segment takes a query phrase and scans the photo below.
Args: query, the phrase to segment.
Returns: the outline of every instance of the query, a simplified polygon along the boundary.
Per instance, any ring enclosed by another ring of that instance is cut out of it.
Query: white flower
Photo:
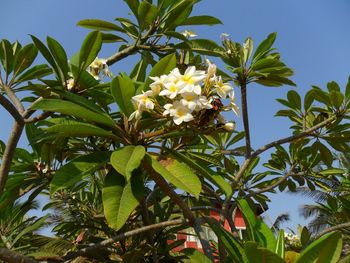
[[[235,102],[235,98],[233,90],[230,94],[229,92],[230,104],[230,106],[233,112],[238,116],[239,116],[239,108]]]
[[[215,78],[216,73],[216,69],[217,69],[216,65],[212,63],[207,59],[206,58],[206,62],[208,66],[207,71],[207,75],[205,81],[206,84],[210,84],[211,82],[215,81],[216,77]]]
[[[67,80],[66,86],[68,90],[70,90],[74,87],[75,83],[74,79],[72,78],[71,78]]]
[[[179,82],[167,82],[169,83],[165,83],[165,89],[161,91],[160,90],[159,96],[165,96],[171,99],[174,99],[179,93],[183,88],[184,86],[184,84]]]
[[[196,93],[192,92],[185,92],[181,94],[181,95],[183,99],[181,99],[181,103],[185,106],[187,106],[190,110],[194,111],[197,106],[197,105],[201,103],[199,100],[200,99],[198,95]]]
[[[97,80],[101,79],[100,78],[100,74],[103,73],[104,76],[108,76],[111,77],[112,75],[112,74],[109,70],[107,63],[106,64],[107,60],[105,59],[99,59],[97,56],[94,61],[89,65],[88,70],[91,75]]]
[[[171,114],[171,113],[173,109],[173,104],[166,104],[163,106],[165,109],[164,113],[163,111],[163,116],[165,116]]]
[[[151,91],[146,91],[139,95],[134,96],[132,97],[132,101],[134,105],[137,110],[141,111],[145,109],[152,110],[154,109],[154,102],[148,97],[152,97],[153,96],[153,92]]]
[[[211,103],[211,99],[208,99],[208,98],[204,96],[200,96],[198,101],[197,102],[197,106],[195,110],[195,111],[199,111],[203,109],[210,109],[214,106]]]
[[[230,35],[226,33],[222,33],[220,37],[221,37],[222,40],[227,39],[229,36]]]
[[[187,38],[195,37],[198,35],[194,32],[189,30],[184,30],[186,31],[182,32],[182,36],[183,35]]]
[[[170,82],[170,77],[169,79],[168,75],[162,75],[159,77],[150,77],[154,82],[150,84],[150,87],[153,92],[154,96],[157,96],[160,92],[165,86],[165,83]]]
[[[216,81],[215,85],[214,85],[216,93],[222,98],[224,99],[233,91],[233,87],[228,84],[223,82],[221,76],[216,80]]]
[[[176,125],[180,125],[183,122],[188,122],[193,120],[194,118],[192,114],[191,115],[191,110],[180,102],[181,101],[175,101],[173,104],[173,109],[170,110],[170,116],[174,117],[173,118],[173,120]]]
[[[184,83],[184,87],[182,91],[180,92],[194,92],[198,95],[202,94],[201,93],[201,89],[200,85],[199,85],[202,80],[206,78],[206,73],[203,71],[197,71],[195,66],[191,66],[186,69],[185,73],[181,76],[180,81],[182,83]]]
[[[225,123],[223,127],[225,130],[230,132],[234,130],[235,128],[235,123],[231,122],[226,122],[228,123]]]

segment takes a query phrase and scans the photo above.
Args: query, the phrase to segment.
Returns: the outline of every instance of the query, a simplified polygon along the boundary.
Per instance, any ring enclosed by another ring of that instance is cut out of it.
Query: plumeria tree
[[[296,90],[289,90],[287,98],[278,100],[283,108],[275,114],[291,121],[291,134],[261,146],[252,145],[250,137],[247,90],[252,82],[265,87],[296,86],[291,79],[293,72],[282,60],[281,56],[274,46],[276,34],[272,33],[255,48],[250,37],[242,44],[233,41],[224,33],[221,43],[199,38],[191,31],[179,32],[178,26],[221,24],[219,19],[205,15],[191,16],[198,1],[191,0],[171,1],[164,0],[152,1],[126,0],[134,19],[118,18],[113,22],[94,19],[81,20],[78,25],[93,30],[85,38],[78,53],[68,59],[65,50],[55,39],[48,37],[45,42],[31,35],[32,43],[23,46],[3,39],[0,44],[0,103],[14,119],[14,126],[7,143],[0,143],[0,210],[7,215],[0,217],[10,221],[11,214],[17,214],[15,223],[5,228],[12,236],[2,234],[0,244],[0,260],[11,262],[36,262],[42,260],[53,262],[187,262],[294,262],[337,262],[341,255],[342,241],[340,232],[327,231],[316,239],[310,238],[306,229],[301,232],[301,247],[296,251],[286,252],[283,229],[276,234],[254,213],[255,203],[265,207],[270,200],[265,193],[296,189],[297,185],[306,185],[310,191],[322,188],[327,177],[345,173],[340,169],[333,168],[332,150],[347,151],[349,134],[348,115],[350,104],[350,83],[342,90],[336,82],[329,82],[326,89],[313,86],[302,99]],[[177,250],[183,241],[169,242],[177,232],[190,230],[201,243],[203,253],[193,249]],[[232,234],[235,230],[232,214],[238,208],[243,212],[249,236],[243,241]],[[42,209],[49,215],[40,218],[25,218],[28,207],[40,195],[46,195],[48,202]],[[110,67],[130,56],[135,56],[139,59],[131,73],[115,72]],[[97,58],[104,43],[114,43],[118,48],[118,52],[105,59]],[[54,237],[42,236],[35,231],[45,223],[51,226]],[[17,143],[23,132],[30,143],[27,149],[17,148]],[[216,221],[208,216],[211,209],[220,213],[220,220]],[[35,64],[35,59],[40,52],[47,64]],[[232,232],[227,231],[222,227],[226,221],[230,224]],[[242,120],[244,130],[237,130],[235,124]],[[214,241],[206,232],[208,228],[217,236]],[[220,60],[225,64],[221,68],[212,62]],[[238,92],[241,98],[239,106],[235,96]],[[263,154],[267,162],[260,164],[260,158]],[[19,200],[28,200],[26,205],[20,205]]]

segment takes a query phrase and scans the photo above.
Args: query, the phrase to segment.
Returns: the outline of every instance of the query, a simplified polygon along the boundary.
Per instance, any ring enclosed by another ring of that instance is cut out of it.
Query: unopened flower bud
[[[227,124],[226,122],[224,126],[223,126],[226,131],[230,132],[234,130],[235,128],[235,123],[231,122],[227,122]]]

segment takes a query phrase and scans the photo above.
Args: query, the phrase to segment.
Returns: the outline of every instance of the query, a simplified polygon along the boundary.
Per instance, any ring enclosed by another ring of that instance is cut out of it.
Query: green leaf
[[[135,109],[132,103],[132,98],[135,94],[135,87],[133,82],[131,78],[125,74],[116,77],[112,80],[111,85],[111,92],[113,96],[115,101],[118,105],[121,112],[123,112],[128,118]]]
[[[29,68],[34,61],[38,53],[38,49],[36,48],[34,44],[28,44],[22,48],[16,56],[14,62],[14,75],[17,75],[24,71],[25,69]]]
[[[279,230],[276,246],[275,253],[280,257],[284,260],[285,252],[284,232],[283,230]]]
[[[183,0],[179,2],[178,3],[178,4],[169,10],[167,14],[168,15],[165,21],[164,27],[164,31],[168,30],[172,30],[183,23],[188,17],[191,13],[194,2],[193,0]]]
[[[0,42],[0,54],[1,62],[5,71],[7,74],[8,75],[12,72],[13,68],[14,58],[12,46],[10,42],[7,40],[5,39]]]
[[[205,167],[203,167],[197,163],[192,160],[192,159],[181,153],[167,148],[165,148],[165,151],[169,152],[172,156],[181,161],[185,163],[194,170],[199,173],[208,180],[215,185],[221,189],[226,195],[226,196],[230,196],[232,192],[232,189],[229,183],[220,175],[214,172],[209,170]]]
[[[68,188],[74,185],[79,182],[85,177],[91,175],[104,166],[109,160],[110,152],[96,152],[78,157],[66,164],[56,171],[51,182],[50,187],[50,194],[54,194],[57,191],[61,189]]]
[[[86,19],[78,22],[77,25],[83,27],[95,30],[102,31],[114,31],[125,32],[125,30],[119,26],[113,23],[102,20],[96,19]]]
[[[101,48],[102,42],[102,34],[97,31],[93,31],[88,34],[83,43],[80,50],[79,59],[79,69],[82,71],[86,69],[94,60],[97,56]]]
[[[45,129],[45,131],[49,133],[53,133],[57,136],[68,137],[86,137],[95,136],[115,139],[117,138],[112,132],[104,130],[104,129],[98,127],[91,124],[69,120],[65,120],[63,123],[57,124]]]
[[[104,210],[104,214],[109,225],[111,227],[116,230],[118,230],[123,227],[123,226],[128,219],[130,215],[135,209],[143,197],[144,193],[144,185],[142,177],[140,175],[136,174],[132,176],[130,182],[126,182],[124,177],[116,172],[110,172],[106,176],[102,193],[102,197]]]
[[[261,219],[256,218],[255,214],[251,208],[247,200],[243,199],[238,199],[237,201],[239,207],[243,214],[248,232],[250,239],[250,240],[259,242],[260,245],[267,248],[272,251],[274,251],[276,247],[276,240],[272,231]]]
[[[219,57],[220,55],[221,57],[225,50],[213,41],[206,39],[194,39],[196,40],[190,40],[176,45],[174,46],[178,49],[190,50],[204,55],[216,56]]]
[[[348,81],[346,85],[345,96],[347,99],[348,101],[350,98],[350,75],[348,78]]]
[[[81,118],[90,121],[94,122],[110,127],[114,127],[114,122],[107,114],[97,113],[90,110],[74,103],[67,101],[56,99],[43,99],[38,101],[31,105],[30,109],[40,109],[44,111],[57,112],[64,114]]]
[[[312,263],[316,261],[319,263],[334,263],[338,262],[341,254],[342,248],[342,238],[340,232],[332,232],[332,233],[325,235],[318,239],[312,242],[300,255],[297,259],[296,263]]]
[[[138,12],[139,1],[137,0],[124,0],[129,7],[131,11],[132,11],[136,18],[137,18],[138,13],[137,10]]]
[[[19,76],[17,78],[15,82],[16,83],[27,81],[34,79],[38,79],[46,76],[52,74],[52,70],[45,64],[40,64],[42,65],[37,65],[32,67],[26,71],[24,72]]]
[[[166,56],[161,59],[154,65],[149,74],[149,76],[145,82],[143,90],[147,90],[149,89],[149,85],[154,81],[149,78],[150,77],[159,77],[164,74],[169,74],[171,70],[175,68],[176,66],[176,57],[175,53],[174,53]]]
[[[260,55],[270,49],[275,41],[277,33],[276,35],[275,31],[274,33],[269,34],[267,38],[260,43],[255,52],[253,56],[253,60]]]
[[[31,36],[31,37],[35,45],[40,52],[44,57],[49,64],[51,65],[54,70],[56,74],[59,78],[61,77],[60,72],[56,63],[52,55],[49,50],[39,39],[32,35]]]
[[[138,9],[138,19],[141,30],[144,30],[149,27],[149,26],[156,18],[158,14],[158,10],[157,7],[146,1],[143,1],[139,4]]]
[[[267,249],[258,247],[258,243],[257,243],[249,241],[244,244],[244,249],[250,263],[264,262],[265,263],[285,263],[285,261],[276,254],[273,252]]]
[[[145,80],[148,63],[146,58],[142,58],[136,65],[130,74],[130,78],[131,78],[135,81],[139,81],[143,82]]]
[[[309,241],[311,236],[307,228],[305,227],[303,227],[301,231],[300,238],[300,240],[302,247],[306,247],[306,245],[307,245]]]
[[[341,175],[345,174],[345,173],[344,169],[334,168],[329,168],[331,169],[326,169],[319,172],[321,174],[326,176],[331,175]]]
[[[44,215],[46,216],[41,217],[31,224],[27,226],[17,235],[16,235],[15,239],[11,242],[11,245],[14,246],[17,241],[22,237],[27,234],[32,233],[45,225],[46,220],[48,219],[49,215]]]
[[[192,248],[188,248],[181,250],[181,253],[185,254],[190,261],[190,262],[195,263],[212,263],[212,261],[202,253],[196,249]]]
[[[112,165],[116,171],[124,176],[128,183],[130,179],[133,171],[139,167],[146,153],[145,149],[142,145],[138,145],[136,146],[127,146],[121,149],[119,149],[113,152],[111,156],[111,160],[110,160]]]
[[[64,76],[63,77],[62,79],[66,79],[67,76],[69,71],[68,60],[67,55],[64,49],[59,43],[59,42],[54,39],[50,37],[47,37],[47,41],[48,47],[50,50],[59,68],[62,72]]]
[[[174,186],[194,195],[198,199],[202,187],[201,182],[197,176],[197,175],[193,173],[191,169],[185,164],[172,159],[163,160],[159,162],[155,159],[148,155],[147,160],[154,170],[159,174],[166,180],[173,184]]]
[[[189,17],[184,21],[183,21],[181,25],[210,25],[223,24],[219,19],[212,16],[202,15],[200,16],[195,16]]]
[[[214,218],[210,218],[206,217],[205,220],[209,225],[211,229],[216,235],[226,249],[227,252],[231,258],[232,261],[236,263],[244,263],[249,262],[246,255],[242,245],[233,235],[222,227]]]
[[[312,89],[308,91],[305,96],[304,101],[304,110],[306,110],[307,111],[311,106],[315,98],[314,92]]]
[[[288,90],[287,97],[289,102],[293,109],[297,110],[301,110],[301,98],[299,94],[295,91],[294,90],[290,90],[289,92]]]
[[[124,42],[128,42],[125,39],[119,36],[114,34],[102,33],[102,41],[103,43],[107,43]]]
[[[329,94],[330,99],[335,108],[339,109],[341,107],[344,100],[344,95],[339,91],[331,91]]]

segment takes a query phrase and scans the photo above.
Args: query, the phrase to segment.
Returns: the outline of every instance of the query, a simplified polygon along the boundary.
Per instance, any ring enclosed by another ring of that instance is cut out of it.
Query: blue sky
[[[194,11],[195,14],[213,15],[221,19],[224,25],[209,27],[192,27],[186,28],[194,31],[202,38],[209,38],[216,41],[220,41],[220,34],[224,32],[229,34],[234,41],[243,42],[246,37],[251,36],[256,44],[272,32],[277,32],[278,36],[275,45],[281,53],[283,60],[296,71],[293,80],[298,84],[297,91],[303,94],[309,89],[310,85],[318,85],[324,87],[328,81],[334,80],[344,86],[350,71],[350,52],[349,48],[350,38],[349,26],[350,22],[350,2],[346,0],[310,0],[306,1],[284,0],[203,0]],[[58,40],[65,48],[68,54],[72,55],[77,52],[88,30],[75,26],[79,20],[87,18],[97,18],[111,21],[117,17],[128,17],[128,11],[123,1],[119,0],[112,1],[82,0],[65,0],[55,1],[33,0],[29,1],[13,0],[1,0],[0,39],[5,38],[11,41],[18,40],[22,43],[30,42],[29,33],[43,39],[48,35]],[[252,143],[255,148],[273,140],[289,135],[289,122],[281,118],[272,117],[280,106],[274,99],[284,97],[286,93],[292,87],[270,88],[252,85],[248,89],[248,97]],[[297,223],[305,224],[304,220],[298,216],[298,207],[308,201],[300,197],[295,197],[288,194],[273,195],[268,214],[272,221],[279,214],[283,212],[290,212],[293,220],[283,226],[295,229]],[[12,125],[12,120],[4,110],[0,109],[1,119],[0,139],[6,141]],[[121,71],[129,71],[132,66],[132,60],[127,63],[118,64],[112,68],[115,74]],[[108,56],[116,51],[117,46],[109,43],[100,57]],[[19,146],[26,147],[26,142],[23,138]],[[241,128],[241,119],[234,118]]]

